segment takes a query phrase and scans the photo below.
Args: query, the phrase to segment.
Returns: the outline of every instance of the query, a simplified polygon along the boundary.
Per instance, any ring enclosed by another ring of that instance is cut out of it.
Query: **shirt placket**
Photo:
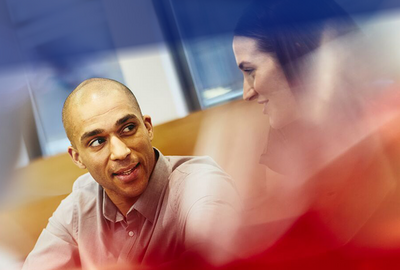
[[[125,231],[125,238],[126,240],[121,250],[120,255],[118,259],[118,262],[133,262],[138,258],[134,258],[130,255],[135,245],[137,244],[141,225],[141,217],[135,209],[133,212],[129,214],[124,227]]]

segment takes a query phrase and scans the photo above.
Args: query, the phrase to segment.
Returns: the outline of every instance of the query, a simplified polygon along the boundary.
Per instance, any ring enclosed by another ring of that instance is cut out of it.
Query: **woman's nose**
[[[255,90],[254,87],[253,82],[246,79],[244,79],[243,86],[243,99],[247,101],[248,101],[252,100],[258,96],[258,94]]]
[[[253,99],[257,98],[258,94],[254,89],[253,87],[248,87],[246,90],[244,87],[243,94],[243,99],[247,101],[253,100]]]

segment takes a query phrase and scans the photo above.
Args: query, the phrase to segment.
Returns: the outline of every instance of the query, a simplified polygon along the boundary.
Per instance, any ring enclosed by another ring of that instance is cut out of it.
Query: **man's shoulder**
[[[72,188],[72,192],[64,199],[62,205],[70,204],[75,205],[85,204],[90,202],[94,202],[98,196],[99,186],[98,184],[89,173],[86,173],[77,178],[74,183]]]
[[[85,173],[76,179],[73,185],[72,192],[77,191],[88,190],[86,191],[92,190],[96,190],[98,185],[97,183],[90,174],[91,173]]]
[[[72,192],[64,199],[62,201],[50,219],[49,222],[53,224],[60,223],[66,228],[72,231],[72,226],[81,219],[81,217],[91,213],[95,207],[97,199],[98,189],[98,185],[89,173],[79,176],[75,181],[73,185]]]
[[[235,183],[232,179],[211,157],[205,156],[168,156],[172,168],[168,185],[169,193],[168,204],[178,212],[182,213],[185,217],[194,206],[202,208],[210,205],[223,204],[232,205],[237,202],[238,194]]]
[[[176,171],[183,173],[188,174],[207,171],[218,171],[223,172],[222,168],[209,156],[167,156],[167,158],[170,162],[172,169],[172,174]]]
[[[232,179],[211,157],[205,156],[168,156],[172,168],[169,181],[170,189],[173,189],[179,193],[185,191],[185,194],[189,190],[198,194],[202,194],[201,190],[208,189],[207,193],[213,191],[218,190],[223,186],[230,186],[230,188],[235,189],[234,183]]]

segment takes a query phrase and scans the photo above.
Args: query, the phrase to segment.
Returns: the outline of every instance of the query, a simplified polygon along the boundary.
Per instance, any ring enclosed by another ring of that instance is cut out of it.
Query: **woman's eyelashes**
[[[244,67],[243,72],[250,75],[254,72],[254,69],[252,68],[245,68]]]

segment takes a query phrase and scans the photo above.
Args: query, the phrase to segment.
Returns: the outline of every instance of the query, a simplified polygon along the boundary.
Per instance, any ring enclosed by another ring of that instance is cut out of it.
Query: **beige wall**
[[[117,56],[126,84],[135,94],[141,106],[142,112],[151,116],[154,124],[155,125],[177,119],[186,116],[188,112],[171,58],[164,44],[159,44],[150,47],[119,50]]]

